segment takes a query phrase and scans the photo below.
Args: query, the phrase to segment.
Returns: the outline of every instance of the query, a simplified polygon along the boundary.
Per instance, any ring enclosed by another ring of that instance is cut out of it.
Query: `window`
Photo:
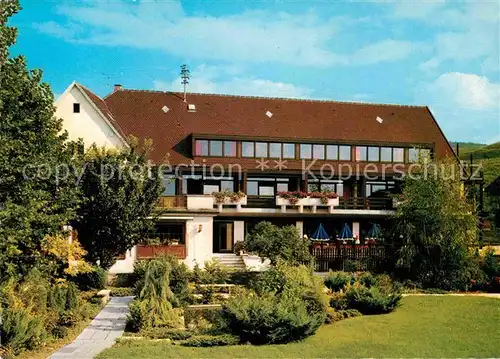
[[[283,158],[291,159],[295,158],[295,144],[285,143],[283,145]]]
[[[326,149],[327,152],[326,157],[327,159],[332,160],[337,160],[338,158],[338,146],[336,145],[328,145]]]
[[[196,140],[195,147],[195,155],[198,156],[208,156],[208,148],[209,150],[208,140]]]
[[[255,153],[254,143],[252,142],[242,142],[242,157],[254,157]]]
[[[268,156],[268,144],[264,142],[256,142],[255,145],[255,156],[258,158],[267,158]]]
[[[402,163],[404,162],[404,149],[402,148],[393,148],[393,162],[397,162]]]
[[[227,157],[235,157],[236,155],[236,141],[224,141],[224,156]]]
[[[367,159],[367,147],[363,146],[357,146],[355,147],[356,155],[356,161],[366,161]]]
[[[368,197],[374,195],[372,196],[380,197],[384,197],[388,194],[386,193],[392,191],[389,191],[395,187],[395,182],[393,181],[369,181],[368,183],[367,181],[365,188],[367,198]]]
[[[247,184],[247,195],[258,195],[258,182],[248,181]]]
[[[339,160],[350,161],[351,159],[351,146],[345,145],[341,145],[343,146],[339,146]]]
[[[308,192],[334,192],[341,196],[343,195],[343,184],[341,180],[315,180],[310,178],[308,182]]]
[[[162,243],[168,243],[174,240],[181,244],[185,244],[185,223],[161,223],[163,224],[158,224],[154,232],[152,238],[159,238]]]
[[[165,175],[163,179],[163,184],[165,188],[162,194],[164,196],[174,196],[176,193],[175,176]]]
[[[303,159],[310,159],[312,155],[312,146],[309,144],[301,144],[300,147],[300,158]]]
[[[325,146],[323,145],[316,144],[314,145],[313,146],[313,158],[316,159],[325,159]]]
[[[388,147],[382,147],[380,150],[381,161],[384,162],[391,162],[392,160],[392,148]]]
[[[285,183],[279,183],[278,181],[276,188],[277,186],[277,192],[285,192],[289,191],[289,187],[288,183],[284,182]]]
[[[221,186],[221,191],[225,191],[226,190],[232,192],[234,192],[234,181],[232,180],[222,180],[221,183],[220,188]]]
[[[409,156],[409,161],[410,163],[414,162],[418,162],[419,156],[419,149],[415,148],[410,148],[408,152]]]
[[[222,156],[223,152],[222,141],[217,141],[211,140],[210,143],[210,156]]]
[[[73,103],[73,113],[80,113],[80,103]]]
[[[380,160],[380,148],[378,147],[369,147],[368,150],[368,161],[375,162],[381,161]]]
[[[203,194],[212,194],[214,192],[219,192],[220,190],[219,185],[217,185],[205,184],[203,188]]]
[[[281,143],[270,143],[269,146],[269,157],[274,158],[281,158]]]

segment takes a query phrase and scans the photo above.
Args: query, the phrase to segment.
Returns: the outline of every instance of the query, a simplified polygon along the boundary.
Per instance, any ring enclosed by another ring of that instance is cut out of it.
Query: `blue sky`
[[[500,141],[500,2],[480,2],[460,3],[436,1],[431,2],[323,1],[236,1],[222,0],[183,2],[174,1],[106,0],[69,1],[20,0],[24,10],[11,20],[21,31],[13,53],[27,55],[29,67],[41,68],[56,94],[60,94],[74,79],[103,96],[111,91],[113,84],[119,83],[128,88],[180,90],[179,65],[187,63],[193,75],[188,91],[201,92],[390,103],[429,105],[449,140],[487,142]]]

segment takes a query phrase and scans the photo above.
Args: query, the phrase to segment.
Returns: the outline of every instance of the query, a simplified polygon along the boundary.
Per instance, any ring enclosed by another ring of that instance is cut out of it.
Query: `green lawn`
[[[500,299],[465,297],[424,296],[403,298],[402,306],[392,313],[387,315],[356,317],[322,327],[315,335],[302,342],[285,345],[253,346],[248,345],[240,346],[205,348],[188,348],[159,342],[145,341],[120,343],[100,354],[99,358],[142,358],[273,358],[382,357],[500,357]]]

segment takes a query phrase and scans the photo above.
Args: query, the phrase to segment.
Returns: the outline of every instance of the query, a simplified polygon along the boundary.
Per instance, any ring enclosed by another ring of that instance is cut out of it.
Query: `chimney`
[[[123,90],[123,86],[120,84],[115,84],[114,87],[114,92],[121,91]]]

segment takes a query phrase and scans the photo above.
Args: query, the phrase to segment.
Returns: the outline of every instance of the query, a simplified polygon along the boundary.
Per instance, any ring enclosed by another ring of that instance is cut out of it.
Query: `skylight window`
[[[378,116],[377,115],[376,121],[381,124],[382,124],[384,120],[380,117]]]
[[[195,112],[196,110],[196,106],[193,104],[188,104],[188,111],[191,112]]]
[[[273,113],[269,111],[268,111],[265,113],[267,117],[271,118],[273,115]]]
[[[166,113],[170,110],[169,109],[166,105],[162,107],[162,111],[165,113]]]

